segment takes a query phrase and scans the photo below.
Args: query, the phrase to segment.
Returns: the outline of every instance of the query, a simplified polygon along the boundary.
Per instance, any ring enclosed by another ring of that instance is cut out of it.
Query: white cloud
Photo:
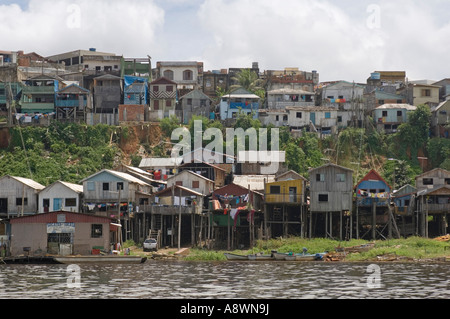
[[[23,9],[16,5],[0,5],[0,32],[2,36],[2,49],[9,50],[15,50],[34,51],[45,56],[65,52],[65,51],[95,47],[99,50],[129,56],[145,56],[156,47],[156,33],[164,23],[164,12],[151,1],[145,1],[133,0],[129,1],[111,0],[98,0],[94,1],[82,0],[30,0],[28,6]]]

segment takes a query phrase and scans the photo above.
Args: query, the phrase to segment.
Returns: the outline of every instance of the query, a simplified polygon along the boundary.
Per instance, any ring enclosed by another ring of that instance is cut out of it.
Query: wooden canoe
[[[244,255],[240,255],[231,253],[224,253],[224,254],[228,261],[229,260],[248,260],[248,256]]]

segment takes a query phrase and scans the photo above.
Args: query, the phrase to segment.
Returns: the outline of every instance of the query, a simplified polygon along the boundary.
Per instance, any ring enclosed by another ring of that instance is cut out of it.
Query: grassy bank
[[[379,241],[375,241],[375,247],[367,252],[355,253],[350,253],[345,256],[345,261],[363,261],[380,260],[380,257],[387,256],[393,256],[399,259],[408,260],[423,260],[447,257],[450,258],[450,242],[418,237],[412,237],[404,239],[396,239]],[[309,253],[334,252],[336,247],[350,247],[368,243],[370,241],[360,240],[340,241],[329,239],[320,238],[312,239],[304,239],[292,237],[293,238],[273,239],[266,241],[258,241],[256,245],[253,249],[245,250],[236,250],[231,252],[244,255],[262,252],[269,253],[273,250],[280,252],[302,252],[303,248],[307,248]],[[183,259],[187,260],[208,261],[218,261],[225,260],[224,251],[216,251],[197,249],[191,249],[190,254]]]

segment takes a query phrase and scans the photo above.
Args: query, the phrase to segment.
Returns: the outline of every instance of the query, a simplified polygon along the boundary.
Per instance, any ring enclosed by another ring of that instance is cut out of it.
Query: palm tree
[[[259,96],[263,102],[265,95],[265,91],[263,87],[263,81],[259,78],[258,74],[250,69],[243,69],[234,76],[230,79],[235,83],[239,83],[234,85],[230,86],[230,90],[232,91],[238,88],[243,88],[252,93]]]

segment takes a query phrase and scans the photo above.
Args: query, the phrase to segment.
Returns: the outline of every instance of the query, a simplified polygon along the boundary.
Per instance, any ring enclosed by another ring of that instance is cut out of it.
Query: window
[[[272,186],[270,186],[270,194],[279,194],[281,193],[281,189],[280,186],[274,185]]]
[[[345,179],[346,175],[344,174],[336,174],[336,182],[344,182],[346,181],[346,177]]]
[[[95,67],[96,71],[101,71],[101,66],[97,66]]]
[[[400,117],[402,116],[402,111],[400,110],[401,111],[397,111],[397,116]]]
[[[75,207],[76,205],[76,198],[66,198],[65,201],[65,207]]]
[[[176,184],[178,186],[183,186],[183,181],[176,181],[175,185]]]
[[[197,189],[199,188],[199,181],[192,181],[192,188]]]
[[[384,101],[385,100],[380,100],[379,99],[378,104],[381,105],[385,104]]]
[[[302,112],[297,112],[296,114],[296,118],[302,118]]]
[[[183,73],[183,80],[193,80],[193,72],[189,70],[185,70]]]
[[[154,100],[154,110],[159,110],[159,100]]]
[[[399,104],[403,103],[403,100],[397,100],[397,104]]]
[[[445,178],[444,181],[445,186],[446,185],[450,185],[450,178]]]
[[[342,121],[342,116],[338,116],[337,119],[337,120],[340,124]]]
[[[328,99],[334,99],[334,96],[327,96]]]
[[[433,185],[433,178],[424,178],[423,181],[423,185]]]
[[[100,238],[102,237],[103,229],[103,225],[101,224],[92,224],[91,227],[91,238]]]
[[[431,95],[431,90],[429,89],[423,89],[422,92],[422,97],[430,97]]]
[[[117,182],[117,190],[123,190],[124,188],[124,183],[122,182]]]
[[[153,85],[153,92],[158,92],[159,91],[159,87],[155,85],[154,87]]]
[[[95,189],[95,183],[91,181],[88,181],[87,184],[87,190],[90,191],[94,191]]]
[[[166,105],[167,107],[171,107],[172,105],[172,101],[170,100],[166,100]]]
[[[205,99],[201,99],[200,102],[200,106],[202,107],[206,107],[206,100]]]
[[[192,106],[192,98],[188,98],[187,100],[187,104],[188,106]]]
[[[105,191],[109,191],[109,183],[103,183],[102,185],[102,189]]]
[[[287,115],[283,115],[283,121],[288,121],[288,116]]]
[[[166,85],[166,91],[169,92],[173,92],[173,86],[172,85],[168,85],[167,87]]]
[[[382,111],[382,117],[387,117],[388,116],[388,112],[386,111]]]
[[[276,121],[279,121],[279,115],[276,115],[275,118]]]
[[[22,206],[22,197],[17,197],[16,200],[16,205],[18,206]],[[28,199],[26,198],[24,198],[23,205],[26,206],[28,205]]]
[[[326,119],[330,119],[331,117],[331,113],[329,112],[325,112],[325,117]]]
[[[318,197],[318,201],[321,202],[328,202],[328,194],[319,194]]]
[[[170,80],[173,80],[174,78],[174,72],[171,70],[165,70],[163,74],[164,77]]]
[[[316,174],[316,181],[320,182],[324,182],[325,180],[325,175],[323,174]]]

